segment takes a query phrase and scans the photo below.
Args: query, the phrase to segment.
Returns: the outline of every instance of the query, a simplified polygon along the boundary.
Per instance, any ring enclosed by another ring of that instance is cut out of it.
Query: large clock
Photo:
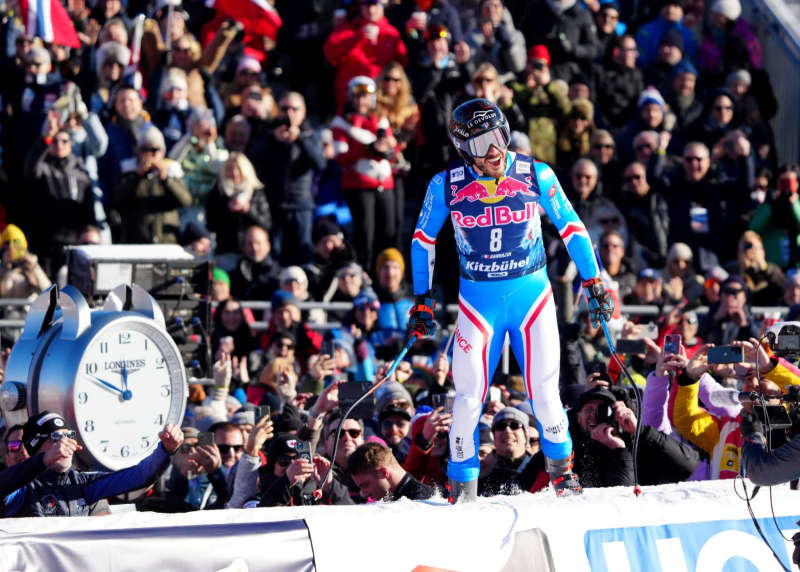
[[[60,413],[77,432],[83,449],[78,458],[88,467],[115,470],[131,466],[150,454],[159,442],[158,434],[167,423],[180,424],[184,415],[187,397],[187,381],[181,353],[165,329],[163,314],[154,299],[141,287],[122,285],[110,293],[102,309],[91,311],[81,293],[69,285],[59,292],[55,287],[45,292],[32,304],[21,335],[10,356],[6,373],[6,381],[0,388],[0,402],[7,424],[23,423],[28,416],[47,410]]]

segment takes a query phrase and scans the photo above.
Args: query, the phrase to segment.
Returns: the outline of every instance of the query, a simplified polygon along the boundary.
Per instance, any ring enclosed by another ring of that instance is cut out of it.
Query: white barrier
[[[580,497],[556,499],[550,490],[534,495],[486,498],[472,504],[450,506],[442,501],[384,503],[355,507],[304,507],[217,511],[176,515],[133,513],[81,519],[7,519],[0,521],[0,529],[8,533],[0,539],[0,570],[55,569],[36,560],[41,553],[67,565],[58,568],[73,570],[220,570],[240,557],[238,570],[298,570],[313,545],[313,561],[318,571],[411,571],[418,567],[471,571],[545,569],[549,566],[520,561],[520,532],[539,528],[550,551],[555,571],[669,572],[755,570],[766,572],[782,569],[755,531],[745,504],[734,493],[732,480],[646,487],[641,497],[635,498],[631,488],[589,489]],[[762,489],[752,503],[762,529],[787,568],[791,567],[792,546],[781,538],[772,521],[768,489]],[[777,521],[785,536],[791,537],[800,518],[800,493],[783,486],[772,489]],[[47,543],[64,545],[57,550],[43,550]]]

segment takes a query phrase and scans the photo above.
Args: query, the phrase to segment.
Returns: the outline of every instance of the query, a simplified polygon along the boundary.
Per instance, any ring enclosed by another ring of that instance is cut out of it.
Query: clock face
[[[120,320],[100,332],[91,342],[84,353],[75,380],[72,401],[74,407],[76,424],[84,445],[95,459],[112,471],[133,465],[151,453],[159,442],[158,434],[167,423],[180,424],[183,418],[187,392],[182,360],[177,349],[165,333],[145,322]]]

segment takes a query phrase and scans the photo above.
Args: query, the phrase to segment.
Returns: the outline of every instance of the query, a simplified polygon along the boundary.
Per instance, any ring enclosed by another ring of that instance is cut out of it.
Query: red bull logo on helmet
[[[500,201],[504,198],[513,198],[518,195],[537,196],[536,192],[531,189],[531,177],[525,177],[525,182],[509,177],[503,177],[499,182],[491,181],[479,181],[475,180],[460,188],[456,185],[450,185],[452,198],[449,204],[454,205],[465,200],[471,203],[478,201],[489,203],[495,203]]]
[[[507,206],[503,206],[485,207],[483,213],[476,216],[472,215],[467,215],[457,210],[451,210],[451,216],[453,224],[463,228],[467,228],[501,226],[511,224],[525,223],[533,219],[536,213],[537,204],[528,201],[523,209],[512,209]]]

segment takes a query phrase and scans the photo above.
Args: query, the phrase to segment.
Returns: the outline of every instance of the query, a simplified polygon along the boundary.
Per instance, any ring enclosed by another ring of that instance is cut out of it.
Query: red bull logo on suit
[[[535,217],[537,207],[536,203],[528,202],[523,209],[512,209],[507,206],[503,206],[485,207],[483,213],[476,216],[466,215],[460,211],[456,210],[451,210],[451,216],[453,224],[463,228],[467,228],[501,226],[511,224],[526,223]]]

